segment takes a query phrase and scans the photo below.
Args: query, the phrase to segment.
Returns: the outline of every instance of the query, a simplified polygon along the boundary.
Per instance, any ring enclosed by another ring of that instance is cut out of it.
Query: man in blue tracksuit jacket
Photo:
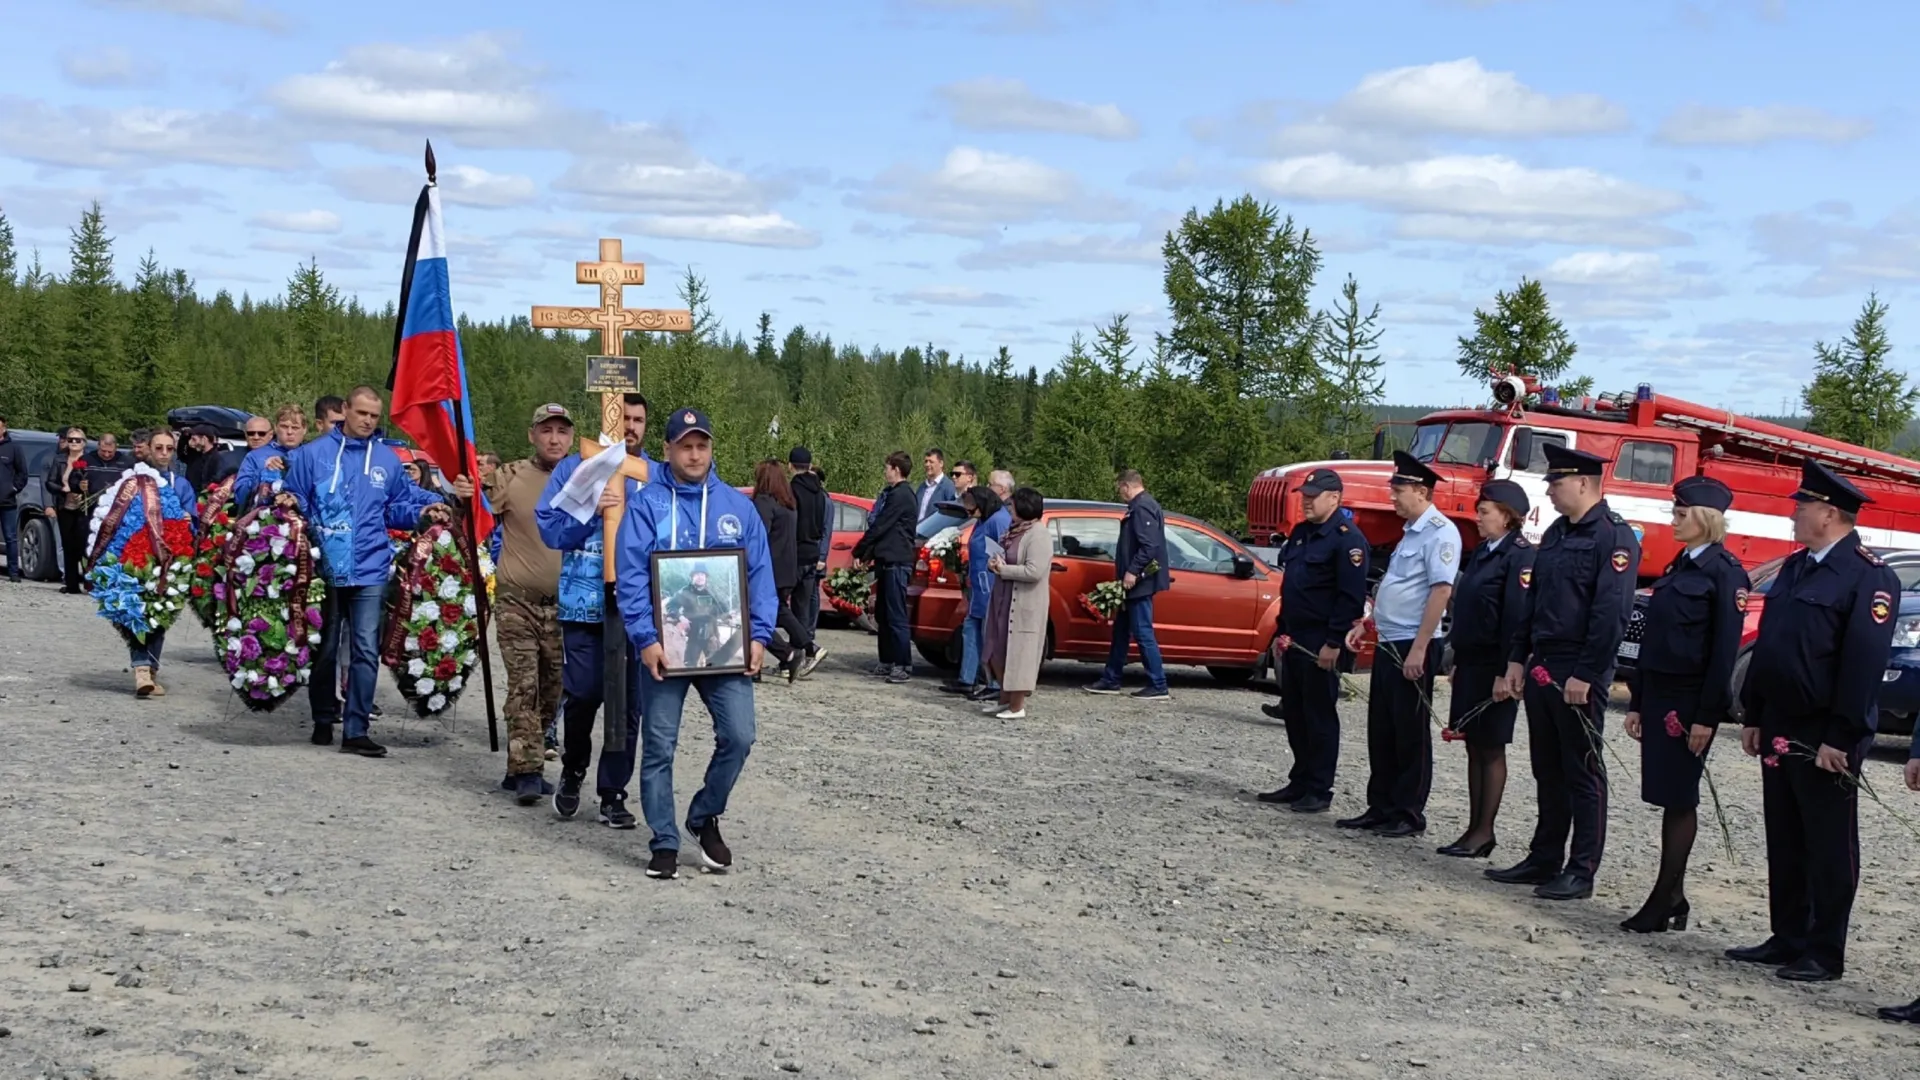
[[[239,466],[232,490],[232,499],[241,514],[251,508],[251,500],[256,490],[263,487],[269,490],[282,479],[292,452],[300,447],[306,434],[304,411],[298,405],[284,405],[276,411],[274,440],[247,453]]]
[[[414,529],[424,520],[450,522],[452,513],[438,494],[412,484],[393,449],[374,436],[385,406],[378,390],[362,385],[348,396],[345,420],[335,429],[290,453],[280,496],[305,516],[313,541],[321,550],[321,571],[329,586],[322,643],[314,670],[333,671],[342,634],[350,634],[350,655],[341,752],[383,758],[387,750],[367,737],[368,719],[376,685],[383,600],[393,561],[387,528]],[[314,720],[313,743],[331,745],[333,721],[341,715],[341,704],[332,678],[314,678],[308,688]],[[471,497],[471,481],[463,476],[452,483],[461,498]]]
[[[666,430],[666,465],[629,505],[618,537],[616,594],[631,648],[640,654],[642,721],[641,794],[644,815],[652,832],[649,878],[670,879],[677,875],[680,835],[676,827],[672,767],[685,697],[690,682],[714,719],[715,749],[701,789],[692,800],[686,820],[687,829],[698,838],[704,868],[719,873],[731,868],[732,856],[717,826],[755,737],[753,683],[774,630],[778,601],[766,532],[752,501],[713,474],[711,425],[700,409],[684,408],[671,413]],[[746,674],[666,676],[664,647],[655,617],[651,557],[657,552],[741,549],[746,563],[748,649]]]
[[[558,595],[558,616],[563,642],[563,746],[561,782],[552,802],[559,816],[570,819],[578,813],[581,790],[592,755],[593,726],[604,698],[604,580],[602,519],[596,516],[583,524],[552,504],[583,462],[575,453],[556,465],[534,513],[539,532],[547,546],[562,553]],[[635,817],[625,806],[628,785],[633,776],[641,718],[639,653],[630,649],[627,672],[628,704],[626,749],[615,753],[602,749],[596,779],[600,822],[614,829],[634,829]],[[646,463],[649,479],[658,475],[661,467],[643,451],[648,405],[643,394],[623,394],[623,422],[627,454]],[[636,480],[623,478],[627,506],[637,501],[642,487]],[[610,496],[602,495],[602,508],[610,505]]]

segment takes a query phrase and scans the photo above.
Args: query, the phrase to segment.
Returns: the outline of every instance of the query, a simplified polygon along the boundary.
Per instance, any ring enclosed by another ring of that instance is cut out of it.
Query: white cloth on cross
[[[554,499],[553,505],[583,525],[599,514],[598,505],[608,483],[618,475],[626,456],[624,442],[615,442],[606,449],[583,461]]]

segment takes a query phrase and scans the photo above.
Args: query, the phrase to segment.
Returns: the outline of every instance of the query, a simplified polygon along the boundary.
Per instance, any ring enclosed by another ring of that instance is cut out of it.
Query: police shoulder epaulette
[[[1731,566],[1744,572],[1745,568],[1738,557],[1724,548],[1720,548],[1720,554]]]
[[[1350,528],[1346,525],[1342,524],[1337,529],[1338,533],[1343,534],[1347,533]]]
[[[1855,549],[1860,556],[1871,565],[1876,566],[1884,566],[1884,560],[1866,547],[1862,546]]]
[[[1608,516],[1612,523],[1619,526],[1629,526],[1629,523],[1617,512],[1609,509]]]
[[[1514,547],[1517,549],[1524,549],[1533,547],[1533,543],[1523,535],[1516,532],[1514,535]]]

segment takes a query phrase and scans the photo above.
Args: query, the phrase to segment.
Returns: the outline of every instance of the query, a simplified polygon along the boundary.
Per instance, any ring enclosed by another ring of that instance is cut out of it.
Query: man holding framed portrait
[[[691,802],[684,825],[698,839],[703,869],[715,873],[730,869],[733,857],[717,826],[756,736],[752,676],[760,670],[765,647],[772,639],[778,606],[769,546],[761,519],[750,500],[714,475],[711,426],[703,411],[687,408],[670,414],[666,428],[665,465],[628,505],[616,552],[616,593],[630,643],[640,657],[641,743],[640,786],[643,812],[653,837],[647,876],[662,880],[676,878],[681,834],[676,824],[672,766],[688,687],[697,692],[714,722],[715,750],[702,787]]]

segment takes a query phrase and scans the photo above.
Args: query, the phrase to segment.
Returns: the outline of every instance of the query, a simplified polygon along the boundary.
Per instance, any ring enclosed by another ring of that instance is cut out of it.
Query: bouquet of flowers
[[[927,548],[929,559],[939,559],[948,575],[956,576],[963,590],[967,585],[966,548],[960,541],[960,529],[945,530],[930,543]]]
[[[1078,600],[1084,610],[1103,621],[1110,622],[1123,608],[1128,594],[1123,581],[1116,579],[1100,582],[1092,591],[1079,595]],[[1159,572],[1158,560],[1150,560],[1141,576],[1150,578]]]
[[[434,523],[410,539],[397,558],[387,597],[387,629],[382,654],[404,697],[421,717],[435,716],[451,706],[465,687],[482,645],[470,558],[451,527]]]
[[[256,508],[232,523],[221,558],[226,568],[217,612],[224,617],[215,630],[216,645],[230,683],[250,710],[271,712],[311,676],[311,658],[321,640],[326,583],[316,573],[317,550],[306,535],[305,523],[294,511],[269,505]]]
[[[88,546],[91,592],[100,612],[131,642],[143,643],[150,634],[171,626],[187,599],[194,546],[192,523],[194,506],[180,499],[171,480],[143,463],[136,465],[105,492],[95,507]]]
[[[225,545],[231,530],[235,507],[229,499],[232,483],[230,478],[205,494],[205,507],[200,516],[200,528],[191,572],[192,578],[189,588],[190,606],[203,625],[217,634],[224,620],[223,607],[226,592],[225,575]]]
[[[856,619],[874,608],[874,579],[870,573],[848,568],[832,571],[827,580],[826,592],[829,605],[839,614],[849,619]]]

